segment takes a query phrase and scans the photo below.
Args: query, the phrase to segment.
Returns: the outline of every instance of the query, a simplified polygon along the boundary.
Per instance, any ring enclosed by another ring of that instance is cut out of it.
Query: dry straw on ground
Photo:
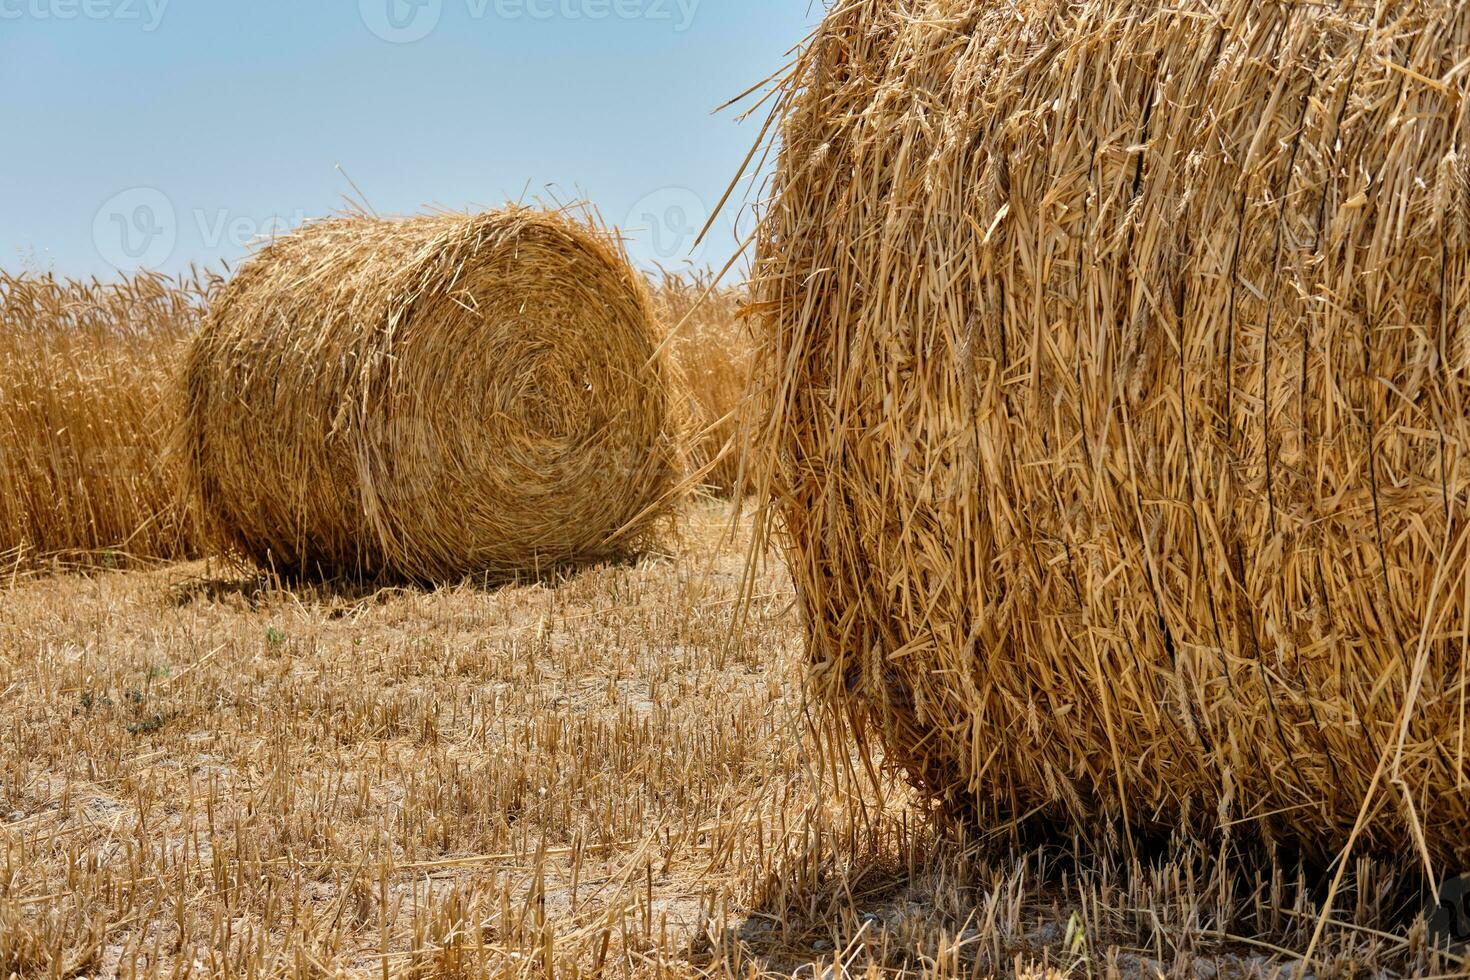
[[[683,275],[668,273],[656,283],[654,294],[661,321],[674,335],[669,350],[680,375],[693,428],[689,457],[703,484],[723,492],[733,491],[741,482],[746,431],[744,408],[753,359],[754,341],[747,323],[739,314],[744,293],[736,286],[719,286],[705,273]]]
[[[173,559],[197,555],[197,532],[167,458],[168,434],[176,411],[174,373],[185,343],[199,323],[211,284],[204,276],[177,281],[146,274],[108,284],[0,274],[0,474],[0,569],[29,568],[42,559],[109,563],[135,558]]]
[[[440,214],[393,221],[357,215],[316,223],[264,247],[223,290],[188,360],[187,454],[203,512],[219,540],[263,565],[285,571],[441,579],[473,574],[503,575],[620,555],[640,545],[662,510],[675,470],[667,375],[646,285],[627,263],[618,241],[579,215],[513,207],[474,216]]]
[[[1462,866],[1470,859],[1470,787],[1465,779],[1470,520],[1470,338],[1467,164],[1470,6],[1445,0],[1373,3],[859,0],[837,4],[807,48],[781,96],[783,149],[756,270],[766,340],[758,372],[768,397],[770,480],[805,613],[816,681],[931,792],[962,799],[989,820],[1035,813],[1080,822],[1266,836],[1326,857],[1350,844]]]
[[[596,568],[505,588],[368,589],[339,581],[281,590],[268,575],[213,578],[208,564],[20,582],[0,597],[0,977],[539,978],[796,978],[1153,977],[1230,980],[1308,975],[1286,950],[1302,948],[1317,917],[1312,890],[1287,865],[1238,878],[1227,862],[1178,853],[1147,866],[1076,855],[1076,843],[1029,852],[928,820],[905,787],[871,776],[836,734],[809,728],[800,686],[801,628],[780,563],[758,569],[750,602],[739,591],[751,526],[717,501],[688,508],[671,559]],[[1323,977],[1446,976],[1456,962],[1429,949],[1421,929],[1388,935],[1395,909],[1374,866],[1354,862],[1354,884],[1322,943]]]

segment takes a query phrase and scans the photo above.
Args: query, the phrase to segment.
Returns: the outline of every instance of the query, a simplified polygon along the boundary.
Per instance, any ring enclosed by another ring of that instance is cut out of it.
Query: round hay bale
[[[196,496],[218,542],[264,566],[297,573],[445,580],[471,575],[503,576],[624,555],[642,544],[665,507],[678,462],[668,422],[668,386],[648,290],[611,235],[563,213],[514,207],[473,216],[441,214],[394,220],[356,216],[320,221],[269,243],[224,287],[188,356],[185,437]]]
[[[927,789],[996,822],[1035,812],[1075,824],[1260,836],[1324,857],[1350,844],[1464,866],[1470,858],[1470,779],[1466,779],[1470,614],[1470,146],[1470,5],[1444,0],[1404,3],[861,0],[836,6],[806,49],[782,99],[782,152],[759,248],[755,304],[762,313],[763,472],[806,615],[814,681],[825,696]]]

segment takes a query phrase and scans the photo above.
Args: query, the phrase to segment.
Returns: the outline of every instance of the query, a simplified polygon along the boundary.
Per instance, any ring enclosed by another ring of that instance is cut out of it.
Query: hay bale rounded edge
[[[317,222],[267,244],[226,284],[189,353],[185,379],[188,409],[182,432],[192,485],[214,541],[262,566],[292,573],[444,580],[473,575],[504,576],[623,556],[642,546],[665,511],[678,467],[678,446],[669,419],[669,383],[647,286],[627,261],[619,241],[588,217],[512,206],[473,216],[438,214],[402,219],[351,216]]]
[[[922,786],[996,823],[1035,812],[1074,824],[1258,837],[1327,858],[1347,845],[1462,867],[1470,857],[1467,672],[1470,649],[1470,75],[1470,5],[1448,2],[1319,5],[1239,0],[1221,2],[862,0],[836,5],[810,43],[782,97],[782,152],[757,257],[756,305],[762,316],[763,474],[806,615],[814,684]]]

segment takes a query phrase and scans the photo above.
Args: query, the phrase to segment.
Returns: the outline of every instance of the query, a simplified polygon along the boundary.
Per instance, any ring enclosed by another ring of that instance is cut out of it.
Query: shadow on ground
[[[1421,890],[1413,870],[1360,861],[1346,877],[1309,969],[1301,961],[1319,920],[1326,879],[1321,872],[1253,854],[1207,855],[1186,842],[1138,848],[1139,858],[1125,862],[1097,854],[1084,840],[1039,846],[970,842],[943,827],[915,827],[906,839],[871,842],[844,857],[840,847],[809,839],[806,853],[789,853],[758,888],[750,911],[739,924],[691,943],[690,961],[710,973],[844,977],[900,973],[933,976],[1139,976],[1219,980],[1262,977],[1450,976],[1467,965],[1426,931]]]
[[[642,562],[667,560],[665,555],[652,553],[592,564],[568,563],[511,576],[481,576],[443,583],[396,580],[374,580],[342,575],[318,576],[255,571],[243,568],[214,569],[169,585],[167,592],[170,604],[180,607],[199,602],[226,602],[255,610],[285,597],[308,607],[327,607],[329,616],[340,617],[401,596],[427,594],[446,589],[491,593],[511,588],[539,585],[550,589],[560,588],[582,574],[601,568],[633,567]]]

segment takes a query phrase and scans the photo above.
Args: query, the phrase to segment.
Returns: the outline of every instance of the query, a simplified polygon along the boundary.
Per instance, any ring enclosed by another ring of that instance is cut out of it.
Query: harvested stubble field
[[[1225,857],[1162,849],[1130,869],[1091,856],[1078,844],[1019,847],[1005,828],[972,829],[929,812],[810,709],[802,690],[801,629],[783,567],[758,568],[747,608],[740,599],[751,527],[718,500],[691,504],[669,553],[524,585],[375,591],[264,580],[204,561],[148,570],[10,578],[0,601],[0,976],[896,976],[1294,976],[1288,950],[1304,948],[1314,922],[1311,891],[1287,868],[1252,878]],[[1448,975],[1453,962],[1428,950],[1422,927],[1395,927],[1394,879],[1383,870],[1357,865],[1314,975]]]

